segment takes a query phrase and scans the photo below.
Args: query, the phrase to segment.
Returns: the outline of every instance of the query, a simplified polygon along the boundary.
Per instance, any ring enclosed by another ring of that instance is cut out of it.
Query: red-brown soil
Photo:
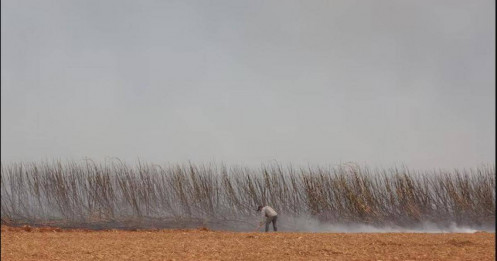
[[[359,233],[355,234],[335,233],[255,233],[212,231],[207,229],[185,230],[123,231],[114,230],[104,231],[74,230],[64,230],[56,228],[37,228],[25,227],[15,228],[2,226],[1,239],[1,260],[8,260],[495,260],[495,233],[480,232],[469,234],[382,233]]]

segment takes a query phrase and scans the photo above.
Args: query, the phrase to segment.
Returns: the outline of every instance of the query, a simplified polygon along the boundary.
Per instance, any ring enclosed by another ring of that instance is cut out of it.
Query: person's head
[[[264,206],[259,205],[257,209],[257,211],[261,211],[263,207]]]

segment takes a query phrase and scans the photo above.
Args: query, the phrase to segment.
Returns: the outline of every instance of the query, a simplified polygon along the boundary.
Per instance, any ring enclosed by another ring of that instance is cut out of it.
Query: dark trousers
[[[277,231],[277,226],[276,224],[277,220],[277,216],[273,216],[275,217],[267,217],[266,220],[265,228],[265,232],[268,232],[269,230],[269,226],[271,222],[273,225],[273,230],[276,231]]]

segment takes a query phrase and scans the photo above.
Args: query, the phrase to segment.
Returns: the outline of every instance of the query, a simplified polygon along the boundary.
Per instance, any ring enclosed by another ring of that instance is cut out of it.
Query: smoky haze
[[[495,161],[495,1],[265,1],[48,1],[4,0],[1,4],[1,145],[2,161],[34,161],[46,159],[72,159],[117,157],[126,161],[144,160],[154,162],[220,162],[253,165],[275,160],[295,164],[332,164],[351,161],[379,166],[404,164],[412,168],[465,168]]]

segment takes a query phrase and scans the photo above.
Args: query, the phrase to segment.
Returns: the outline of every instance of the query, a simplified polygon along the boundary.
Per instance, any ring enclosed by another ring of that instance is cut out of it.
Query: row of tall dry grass
[[[1,221],[17,224],[40,224],[55,223],[74,227],[92,224],[116,224],[126,222],[141,222],[166,227],[168,223],[183,226],[197,222],[244,222],[255,214],[256,205],[270,205],[283,215],[297,217],[302,216],[313,217],[323,222],[405,226],[425,222],[440,224],[454,223],[462,225],[492,226],[495,218],[495,166],[483,166],[475,169],[465,170],[418,172],[405,168],[377,169],[346,165],[330,168],[315,167],[297,168],[275,164],[255,169],[239,167],[228,167],[221,164],[200,165],[190,164],[164,166],[140,163],[131,166],[117,160],[98,163],[89,160],[80,162],[10,163],[1,165]]]

